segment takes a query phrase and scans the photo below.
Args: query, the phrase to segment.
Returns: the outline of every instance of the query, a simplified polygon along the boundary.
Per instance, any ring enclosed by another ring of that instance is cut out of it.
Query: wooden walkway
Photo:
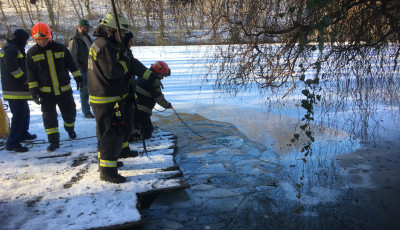
[[[148,155],[123,159],[124,166],[119,169],[119,173],[127,178],[127,182],[122,184],[113,184],[100,181],[97,162],[96,137],[91,140],[86,139],[63,142],[60,150],[50,154],[44,151],[46,145],[36,145],[27,153],[18,154],[6,151],[0,151],[0,181],[1,185],[0,194],[0,226],[5,229],[111,229],[134,228],[142,225],[145,221],[140,212],[140,208],[149,206],[156,195],[165,191],[188,188],[189,184],[184,178],[175,160],[177,138],[173,134],[156,128],[152,139],[146,140]],[[142,151],[142,141],[130,143],[131,149]],[[84,148],[84,153],[80,152]]]

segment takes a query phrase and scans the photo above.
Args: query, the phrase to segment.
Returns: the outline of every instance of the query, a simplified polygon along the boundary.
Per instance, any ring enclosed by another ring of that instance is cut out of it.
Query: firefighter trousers
[[[28,128],[29,130],[30,116],[30,112],[27,100],[9,100],[9,104],[10,110],[12,114],[10,134],[7,140],[6,147],[10,148],[21,142],[25,137],[29,135]]]
[[[134,113],[134,103],[132,98],[131,98],[127,100],[125,104],[125,112],[124,119],[126,122],[126,129],[124,129],[124,143],[129,141],[129,139],[134,128],[134,119],[133,121]]]
[[[41,106],[43,121],[46,132],[48,136],[48,142],[59,142],[59,138],[60,136],[58,128],[58,120],[57,116],[58,116],[56,107],[57,105],[59,109],[64,122],[64,126],[65,130],[69,133],[74,130],[74,127],[76,115],[76,105],[73,96],[72,91],[68,91],[56,96],[48,96],[46,95],[42,96],[42,101]]]
[[[100,164],[100,167],[113,168],[117,168],[117,163],[118,157],[121,151],[124,138],[124,134],[125,124],[122,123],[123,119],[119,120],[115,118],[115,111],[114,107],[116,103],[111,103],[99,104],[91,103],[93,113],[94,113],[96,121],[96,134],[98,142],[97,146],[98,148]],[[117,102],[119,106],[121,113],[124,114],[123,107],[124,102]]]
[[[134,125],[136,125],[135,129],[140,129],[139,125],[140,125],[144,133],[142,134],[145,140],[151,138],[154,128],[151,119],[151,114],[149,114],[143,111],[139,110],[138,111],[138,116],[137,114],[138,122]]]

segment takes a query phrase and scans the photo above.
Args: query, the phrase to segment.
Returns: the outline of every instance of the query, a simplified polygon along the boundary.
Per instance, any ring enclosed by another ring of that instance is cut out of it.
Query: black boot
[[[141,135],[139,134],[132,134],[129,139],[129,143],[130,142],[140,141],[141,139]]]
[[[6,147],[6,150],[10,151],[21,152],[26,152],[30,149],[29,148],[18,143],[18,144],[15,145],[11,147]]]
[[[68,134],[71,139],[75,139],[77,136],[74,130],[73,130],[69,132],[68,133]]]
[[[118,174],[118,172],[117,168],[112,168],[100,167],[100,180],[112,183],[117,183],[117,184],[126,182],[126,178]]]
[[[124,147],[126,148],[122,148],[120,153],[119,158],[123,158],[136,157],[138,156],[138,152],[136,151],[130,150],[130,148],[128,147]]]
[[[53,152],[60,147],[59,144],[59,142],[51,142],[49,146],[47,147],[47,151],[52,152]]]
[[[32,134],[28,133],[28,135],[23,138],[22,141],[31,140],[33,140],[37,138],[37,135],[36,134]]]

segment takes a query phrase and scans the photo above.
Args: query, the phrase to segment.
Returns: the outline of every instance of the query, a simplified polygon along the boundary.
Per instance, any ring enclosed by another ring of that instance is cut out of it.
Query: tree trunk
[[[84,3],[85,6],[87,11],[87,19],[92,19],[92,15],[90,7],[90,0],[85,0]]]
[[[0,8],[2,16],[2,21],[6,23],[4,23],[5,25],[7,30],[7,34],[12,34],[12,32],[8,24],[7,23],[6,17],[4,12],[3,10],[2,1],[0,0]]]
[[[164,16],[164,0],[159,0],[158,3],[158,10],[157,10],[159,22],[160,22],[160,35],[162,39],[165,37],[165,32],[164,34],[165,28],[164,19],[163,14]]]
[[[15,9],[17,14],[19,14],[20,19],[22,24],[22,27],[26,30],[27,30],[27,26],[26,25],[23,17],[23,13],[20,5],[19,0],[12,0],[12,3]]]
[[[151,27],[150,19],[151,7],[151,1],[146,1],[142,4],[144,4],[144,8],[146,21],[146,28],[149,30]]]
[[[71,0],[74,10],[74,11],[78,18],[82,18],[84,16],[80,14],[78,10],[74,0]],[[79,0],[77,0],[78,2],[79,4]]]
[[[33,15],[31,10],[30,5],[28,1],[29,0],[24,0],[25,7],[28,13],[29,18],[32,26],[34,25],[33,19]]]
[[[55,16],[53,6],[53,2],[50,0],[44,0],[45,3],[48,10],[49,17],[51,24],[51,26],[54,30],[56,27]]]

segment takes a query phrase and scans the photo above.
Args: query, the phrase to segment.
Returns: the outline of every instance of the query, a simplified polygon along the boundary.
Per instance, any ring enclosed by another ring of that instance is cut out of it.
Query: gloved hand
[[[83,89],[83,80],[82,76],[78,76],[74,78],[77,86],[77,90],[81,92]]]
[[[39,95],[37,94],[35,95],[33,95],[33,101],[38,105],[40,105],[42,100],[41,99]]]
[[[83,88],[83,84],[81,81],[80,83],[76,83],[77,85],[77,90],[80,92],[82,92]]]
[[[131,86],[131,87],[135,85],[135,77],[131,75],[129,75],[127,76],[128,80],[127,81],[129,86]]]
[[[173,109],[173,107],[171,103],[168,103],[167,108],[168,109]]]

